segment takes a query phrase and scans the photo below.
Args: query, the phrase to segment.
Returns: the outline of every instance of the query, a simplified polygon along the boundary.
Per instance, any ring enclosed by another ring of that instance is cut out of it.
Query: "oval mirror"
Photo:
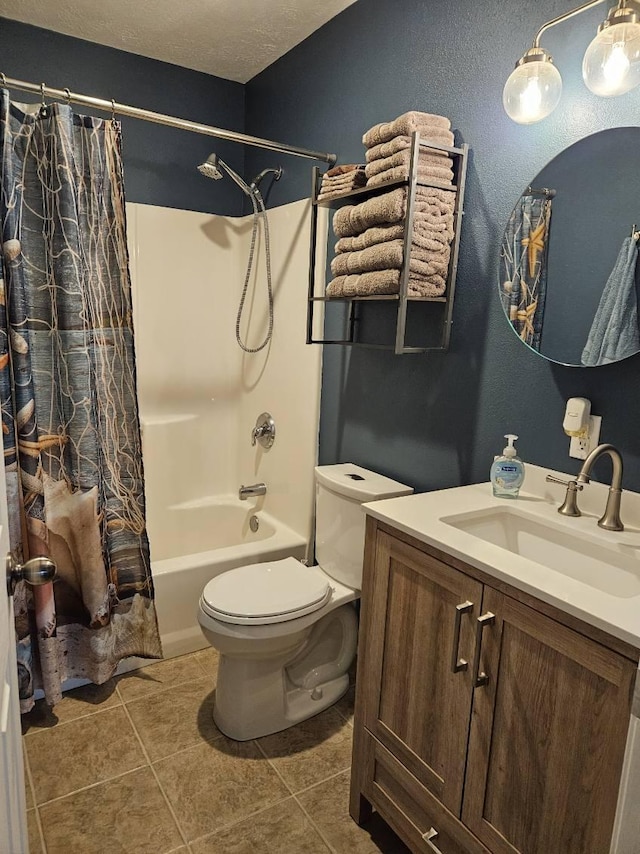
[[[589,367],[618,361],[640,352],[640,333],[638,327],[638,241],[640,225],[640,179],[636,178],[635,152],[640,151],[640,127],[605,129],[566,148],[534,177],[517,202],[505,230],[501,250],[499,282],[500,297],[509,325],[526,345],[543,357],[563,365]]]

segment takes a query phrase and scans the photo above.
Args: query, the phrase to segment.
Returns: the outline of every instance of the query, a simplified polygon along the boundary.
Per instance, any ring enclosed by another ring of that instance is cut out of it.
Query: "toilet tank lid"
[[[351,498],[363,503],[374,500],[412,494],[412,488],[396,481],[351,463],[334,464],[315,467],[316,481],[334,493]]]

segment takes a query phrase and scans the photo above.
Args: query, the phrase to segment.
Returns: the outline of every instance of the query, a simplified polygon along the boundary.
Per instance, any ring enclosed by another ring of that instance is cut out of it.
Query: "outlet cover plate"
[[[569,453],[570,457],[585,460],[592,449],[596,447],[599,441],[602,417],[591,415],[590,417],[588,434],[584,437],[571,437]]]

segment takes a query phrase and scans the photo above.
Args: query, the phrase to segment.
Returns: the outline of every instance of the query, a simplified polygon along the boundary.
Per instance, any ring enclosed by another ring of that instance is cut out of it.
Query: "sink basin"
[[[515,508],[494,508],[441,518],[442,522],[512,553],[528,559],[600,591],[621,598],[630,598],[640,595],[640,561],[619,552],[615,540],[610,546],[586,539],[563,528],[563,522],[550,523],[515,509]]]

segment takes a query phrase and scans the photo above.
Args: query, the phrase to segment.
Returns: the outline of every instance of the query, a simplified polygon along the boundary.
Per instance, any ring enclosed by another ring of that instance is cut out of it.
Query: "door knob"
[[[23,580],[32,585],[41,585],[52,581],[56,578],[57,572],[56,564],[50,559],[42,556],[33,558],[23,564],[19,564],[9,552],[6,559],[6,578],[8,595],[12,596],[19,581]]]

